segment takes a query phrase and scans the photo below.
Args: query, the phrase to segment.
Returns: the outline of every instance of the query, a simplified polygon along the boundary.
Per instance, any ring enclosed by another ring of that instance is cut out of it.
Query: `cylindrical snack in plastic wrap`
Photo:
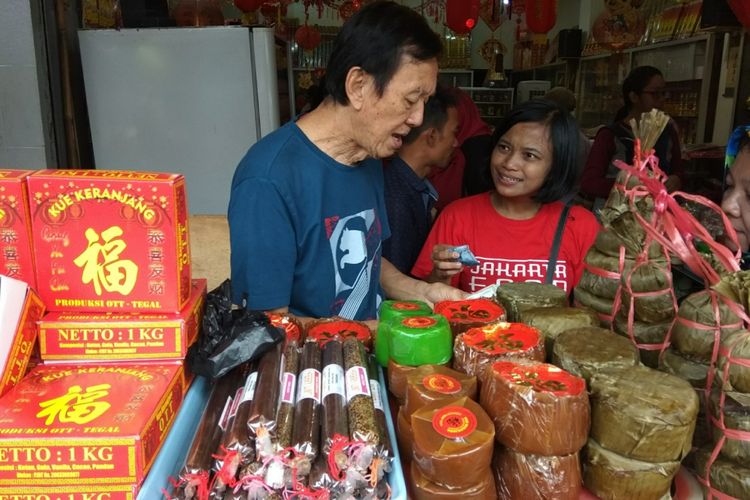
[[[444,364],[451,360],[453,337],[447,320],[443,315],[433,314],[434,315],[409,317],[391,323],[389,351],[391,358],[398,364],[410,366],[420,366],[426,364]]]
[[[491,420],[478,403],[466,397],[453,400],[440,401],[425,406],[415,412],[411,418],[414,442],[413,457],[416,464],[427,480],[452,488],[466,488],[479,483],[490,466],[494,444],[494,427]]]
[[[585,460],[583,465],[584,475],[584,484],[588,490],[602,500],[655,500],[663,498],[670,490],[673,478],[678,472],[680,465],[680,461],[656,462],[647,462],[621,456],[604,448],[593,439],[589,439],[586,448]]]
[[[348,339],[343,342],[345,381],[349,428],[349,437],[354,440],[361,440],[373,445],[380,444],[377,420],[375,414],[375,409],[367,371],[367,355],[363,345],[355,339]]]
[[[390,456],[392,452],[389,439],[385,411],[390,411],[390,408],[387,409],[388,401],[382,397],[381,389],[377,369],[377,362],[373,356],[368,356],[368,374],[375,412],[376,421],[378,426],[379,438],[381,443]]]
[[[718,307],[721,333],[722,337],[731,332],[743,328],[740,320],[714,291],[704,290],[691,294],[680,303],[676,320],[670,338],[672,347],[685,356],[697,361],[710,362],[713,354],[715,335],[717,329],[715,307]]]
[[[715,387],[711,394],[710,401],[710,411],[716,421],[715,426],[720,426],[720,407],[723,408],[723,424],[731,436],[732,431],[750,432],[750,406],[743,406],[742,402],[750,405],[750,395],[731,392],[724,393],[723,407],[721,406],[720,391]],[[750,441],[731,438],[727,436],[720,451],[722,456],[739,464],[750,466]],[[724,433],[718,428],[713,430],[713,442],[715,446]]]
[[[635,319],[645,323],[657,323],[670,321],[674,318],[676,313],[671,271],[665,263],[646,262],[639,263],[631,270],[623,273],[621,278],[622,286],[622,309],[627,312],[631,302],[631,290],[635,299],[633,306]]]
[[[337,434],[348,439],[349,431],[346,403],[343,349],[342,342],[337,339],[326,343],[322,348],[322,389],[321,424],[322,446],[326,459],[330,451],[330,446]],[[338,462],[339,467],[343,467],[345,459],[343,456]]]
[[[427,404],[443,400],[454,399],[465,396],[477,401],[477,381],[475,377],[438,365],[426,365],[417,368],[407,376],[407,391],[403,409],[406,418],[410,418],[415,411]]]
[[[280,388],[280,380],[284,343],[279,343],[262,357],[258,366],[258,373],[254,397],[249,411],[248,424],[251,436],[255,438],[256,457],[262,460],[272,455],[275,451],[276,433],[276,412]]]
[[[733,392],[750,393],[750,365],[744,365],[741,363],[750,363],[750,332],[747,330],[739,330],[723,336],[720,343],[721,349],[718,358],[718,368],[717,373],[721,379],[723,379],[725,367],[729,362],[728,376],[728,380],[723,380],[723,390]],[[728,361],[731,357],[732,362]]]
[[[567,296],[564,290],[554,285],[548,284],[525,282],[519,282],[517,283],[507,283],[503,284],[497,288],[496,297],[497,302],[505,309],[507,321],[512,322],[519,322],[522,311],[533,308],[542,307],[567,306]]]
[[[303,344],[300,357],[297,395],[294,416],[294,428],[292,436],[292,446],[312,461],[317,456],[320,439],[321,395],[322,386],[321,361],[321,352],[319,344],[308,339]]]
[[[509,448],[497,447],[493,459],[493,470],[495,478],[498,498],[502,500],[545,500],[549,499],[562,500],[578,500],[582,490],[582,477],[579,457],[578,453],[562,456],[542,456],[520,453]]]
[[[299,369],[299,352],[297,342],[293,340],[288,340],[284,352],[284,363],[281,384],[279,402],[276,419],[278,447],[282,449],[289,448],[292,444],[292,436],[294,425],[294,416],[296,401],[296,391],[297,376]]]
[[[544,338],[538,329],[519,323],[500,322],[495,324],[471,329],[455,338],[453,368],[469,375],[477,376],[481,380],[482,373],[486,367],[497,361],[522,358],[543,362],[545,358],[544,345]]]
[[[711,488],[715,491],[707,492],[705,483],[703,486],[706,493],[706,498],[717,498],[716,492],[721,493],[732,498],[741,499],[746,499],[750,498],[750,469],[747,463],[737,463],[719,456],[711,465],[709,475]],[[709,461],[713,449],[698,449],[695,453],[694,458],[696,473],[699,478],[706,479],[706,467]]]
[[[709,366],[706,364],[697,362],[687,358],[671,347],[665,350],[660,362],[659,370],[672,374],[689,382],[694,388],[702,390],[706,388]]]
[[[677,377],[642,366],[601,370],[590,380],[592,422],[590,436],[608,450],[630,458],[651,462],[679,461],[689,452],[699,407],[697,394],[689,383]]]
[[[354,338],[362,342],[367,350],[370,350],[372,346],[372,333],[369,327],[365,323],[337,317],[316,320],[307,325],[305,341],[314,340],[322,346],[327,342],[333,339],[340,339],[342,342],[348,338]]]
[[[413,431],[411,425],[410,419],[406,417],[403,407],[398,409],[397,424],[397,439],[401,460],[406,463],[410,462],[412,460],[413,450]]]
[[[387,371],[388,373],[388,386],[389,390],[396,398],[400,405],[403,405],[406,395],[407,375],[419,367],[401,365],[389,358]]]
[[[553,364],[573,374],[584,378],[588,383],[591,377],[600,370],[607,367],[633,367],[639,364],[639,353],[630,341],[605,329],[596,327],[574,328],[560,334],[555,342],[552,359]]]
[[[283,313],[265,312],[266,316],[270,319],[272,325],[283,330],[286,335],[286,341],[288,342],[292,341],[297,343],[301,342],[303,329],[301,322],[293,315],[289,313]]]
[[[660,354],[661,348],[665,341],[672,324],[672,320],[656,323],[650,323],[634,320],[632,324],[633,334],[636,343],[642,346],[638,347],[640,360],[643,364],[652,368],[658,368]],[[629,330],[628,318],[626,309],[620,309],[619,313],[615,315],[612,326],[615,333],[631,340]]]
[[[494,422],[497,441],[503,445],[524,454],[548,456],[563,456],[578,452],[585,444],[588,436],[590,420],[589,400],[584,380],[553,365],[521,360],[515,362],[499,362],[492,365],[485,373],[481,390],[481,405]]]
[[[385,368],[390,357],[389,352],[389,346],[391,334],[390,329],[391,323],[410,316],[423,316],[432,314],[431,308],[424,302],[415,300],[411,301],[384,300],[381,304],[379,310],[379,321],[375,343],[375,352],[378,363]]]
[[[496,500],[496,494],[495,481],[491,470],[487,469],[481,476],[478,482],[463,488],[451,488],[429,480],[421,472],[416,463],[411,463],[410,474],[412,482],[414,500]]]
[[[600,326],[600,321],[595,311],[586,307],[543,307],[539,308],[528,309],[521,312],[521,318],[520,322],[536,328],[543,334],[545,341],[545,350],[548,360],[551,356],[555,339],[559,334],[569,329],[590,326]]]
[[[446,317],[449,323],[454,336],[464,332],[469,329],[486,325],[505,320],[505,311],[498,303],[490,299],[479,298],[477,299],[469,299],[437,302],[434,309],[435,314],[440,314]]]

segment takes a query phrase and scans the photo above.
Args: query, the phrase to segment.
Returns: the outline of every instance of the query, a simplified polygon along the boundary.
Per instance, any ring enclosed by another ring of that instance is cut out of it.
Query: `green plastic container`
[[[448,321],[443,315],[434,314],[430,315],[409,317],[391,323],[389,353],[394,362],[407,366],[421,366],[427,364],[444,364],[449,362],[453,353],[453,339]]]
[[[375,351],[376,359],[381,366],[387,367],[389,356],[390,326],[392,321],[414,316],[430,315],[432,312],[431,308],[424,302],[415,300],[409,301],[387,300],[381,303],[379,311],[379,321],[377,335],[375,345]]]

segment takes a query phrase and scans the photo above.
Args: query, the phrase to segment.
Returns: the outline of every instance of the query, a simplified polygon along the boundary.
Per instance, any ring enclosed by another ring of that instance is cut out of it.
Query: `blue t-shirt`
[[[292,313],[303,316],[326,317],[335,315],[360,320],[376,318],[382,294],[379,282],[382,241],[390,235],[385,210],[382,163],[378,160],[366,160],[355,166],[342,165],[324,153],[307,138],[295,123],[290,122],[253,145],[238,166],[233,178],[228,213],[231,249],[231,273],[234,302],[240,304],[245,297],[249,309],[264,310],[288,306]]]

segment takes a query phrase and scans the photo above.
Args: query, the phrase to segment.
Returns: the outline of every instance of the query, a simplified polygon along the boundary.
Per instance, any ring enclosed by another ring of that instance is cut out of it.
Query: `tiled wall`
[[[47,168],[45,145],[37,70],[37,66],[32,27],[32,18],[29,0],[0,0],[0,168],[11,168],[34,169]]]

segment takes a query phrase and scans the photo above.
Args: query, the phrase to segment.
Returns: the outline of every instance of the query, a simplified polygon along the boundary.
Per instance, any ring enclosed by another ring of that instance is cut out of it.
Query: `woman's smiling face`
[[[737,234],[741,251],[748,251],[750,246],[750,146],[745,146],[739,153],[727,174],[726,181],[727,186],[722,199],[722,209],[728,217]]]
[[[523,197],[533,197],[544,184],[552,166],[553,154],[549,133],[549,128],[545,123],[527,122],[515,124],[500,138],[493,151],[491,159],[491,170],[493,182],[497,193],[506,198]]]

